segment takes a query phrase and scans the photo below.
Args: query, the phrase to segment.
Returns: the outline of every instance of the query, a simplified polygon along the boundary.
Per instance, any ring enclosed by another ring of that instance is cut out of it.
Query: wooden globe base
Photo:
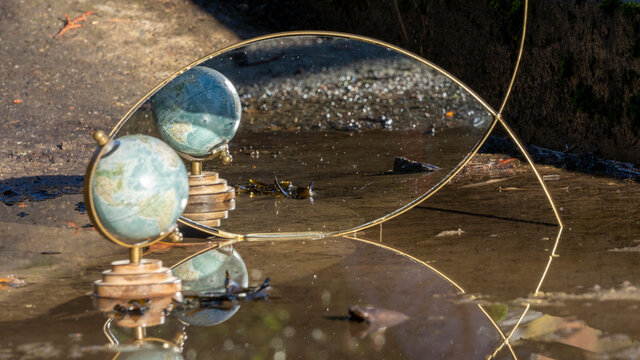
[[[141,259],[140,263],[133,263],[128,260],[122,260],[111,262],[111,270],[107,270],[102,273],[102,280],[98,280],[93,283],[94,293],[97,296],[102,298],[125,299],[141,299],[167,296],[180,297],[181,288],[181,280],[173,276],[171,270],[162,266],[161,260],[149,259]]]
[[[219,178],[218,173],[207,171],[203,171],[199,174],[189,174],[189,181],[190,188],[188,203],[182,215],[184,217],[210,227],[216,227],[220,225],[220,220],[228,217],[228,211],[235,209],[235,188],[228,186],[226,179]]]

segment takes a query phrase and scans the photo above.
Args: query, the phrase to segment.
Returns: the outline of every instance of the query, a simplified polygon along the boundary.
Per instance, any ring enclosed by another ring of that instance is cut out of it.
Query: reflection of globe
[[[235,134],[239,125],[242,110],[239,96],[233,84],[224,76],[215,70],[201,66],[196,66],[175,78],[155,94],[152,101],[153,116],[160,134],[165,141],[176,150],[182,153],[193,156],[205,156],[209,154],[211,149],[231,139]]]
[[[174,275],[182,280],[183,292],[190,293],[213,292],[224,292],[225,272],[229,271],[229,278],[242,287],[248,287],[248,274],[246,265],[236,250],[228,246],[203,253],[176,267],[172,270]],[[212,326],[226,321],[238,311],[239,304],[230,309],[207,308],[196,312],[178,310],[176,316],[181,320],[191,325],[200,326]]]
[[[138,241],[156,237],[169,230],[183,211],[187,203],[189,187],[187,174],[184,164],[174,151],[159,139],[142,135],[126,135],[111,143],[97,164],[93,180],[93,199],[97,217],[108,232],[121,238]]]
[[[117,359],[122,360],[164,360],[182,360],[183,358],[181,354],[176,349],[166,348],[156,344],[150,344],[148,343],[140,346],[128,345],[121,345],[117,348],[118,354]]]

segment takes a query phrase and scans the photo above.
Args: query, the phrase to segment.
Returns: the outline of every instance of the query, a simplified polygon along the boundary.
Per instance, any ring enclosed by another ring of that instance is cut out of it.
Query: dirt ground
[[[0,2],[0,91],[1,95],[0,106],[0,179],[48,174],[82,175],[94,146],[90,133],[95,130],[109,131],[133,104],[160,81],[189,63],[215,50],[239,41],[239,36],[188,0],[156,1],[152,2],[119,0],[113,1],[10,1]],[[87,16],[83,27],[71,29],[60,36],[56,36],[65,24],[65,14],[74,19],[89,11],[94,12]]]

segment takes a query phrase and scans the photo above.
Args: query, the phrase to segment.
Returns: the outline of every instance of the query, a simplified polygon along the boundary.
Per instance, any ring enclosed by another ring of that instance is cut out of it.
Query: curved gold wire
[[[254,38],[223,48],[195,61],[176,72],[157,85],[137,102],[119,121],[110,133],[110,138],[115,135],[134,112],[157,91],[173,79],[196,65],[230,51],[250,44],[265,40],[293,36],[329,36],[356,40],[388,48],[425,64],[431,67],[471,94],[484,108],[494,116],[494,120],[482,139],[457,167],[452,170],[443,180],[421,196],[398,209],[384,216],[369,222],[347,229],[324,233],[327,236],[339,236],[363,230],[389,220],[404,213],[430,197],[439,190],[466,165],[486,141],[498,122],[502,125],[522,153],[533,170],[552,208],[559,226],[563,226],[559,213],[547,187],[521,142],[505,122],[501,115],[511,93],[517,74],[522,57],[526,33],[528,13],[528,0],[524,1],[524,9],[523,27],[517,59],[512,76],[498,113],[469,87],[454,76],[437,65],[417,55],[393,45],[379,40],[358,35],[326,31],[296,31],[271,34]],[[209,234],[225,238],[236,238],[246,236],[241,234],[233,233],[198,224],[197,229]],[[268,234],[250,234],[254,237],[282,237],[278,233]],[[179,223],[194,227],[194,222],[181,217]],[[294,236],[303,236],[311,234],[300,232]]]
[[[528,18],[528,0],[524,0],[524,4],[523,25],[518,54],[511,79],[501,105],[497,114],[496,115],[497,120],[502,126],[516,145],[531,167],[547,198],[556,218],[558,225],[563,229],[563,223],[549,190],[537,169],[533,161],[520,140],[506,122],[502,116],[502,113],[510,96],[519,68],[522,57],[526,35],[527,22]]]

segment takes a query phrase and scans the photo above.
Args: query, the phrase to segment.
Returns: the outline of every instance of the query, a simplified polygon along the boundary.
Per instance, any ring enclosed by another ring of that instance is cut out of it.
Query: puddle
[[[497,351],[494,359],[633,359],[638,357],[637,301],[640,278],[637,256],[640,210],[640,190],[637,183],[594,177],[545,166],[539,168],[546,178],[567,225],[557,246],[557,257],[551,257],[558,231],[545,198],[528,167],[501,154],[480,154],[465,170],[425,203],[386,223],[354,234],[357,240],[342,238],[306,241],[239,243],[234,246],[246,264],[248,285],[258,285],[269,276],[272,288],[268,301],[240,302],[236,312],[216,326],[183,325],[171,314],[163,325],[147,328],[147,335],[172,338],[178,332],[188,335],[176,358],[262,358],[267,359],[394,358],[423,359],[426,354],[439,359],[483,359]],[[0,277],[11,275],[25,281],[25,286],[0,289],[0,359],[41,358],[113,358],[116,354],[102,330],[106,318],[86,295],[110,261],[126,257],[125,252],[104,240],[88,226],[88,215],[82,212],[81,177],[68,177],[57,185],[39,186],[34,177],[21,189],[15,181],[10,189],[25,196],[11,206],[0,203]],[[351,305],[370,305],[406,314],[408,320],[381,331],[367,331],[344,319]],[[171,265],[204,247],[184,244],[148,255]],[[305,200],[290,199],[314,207],[317,217],[330,226],[332,209],[312,206]],[[43,201],[29,201],[28,189],[63,195]],[[131,330],[113,328],[114,335],[121,337],[123,346],[131,343]],[[208,241],[200,233],[186,231],[186,243]],[[504,345],[492,319],[506,337],[513,332],[509,348]],[[273,208],[278,199],[252,198]],[[411,255],[412,259],[386,249],[387,245]],[[287,217],[287,221],[296,222],[295,214]]]

